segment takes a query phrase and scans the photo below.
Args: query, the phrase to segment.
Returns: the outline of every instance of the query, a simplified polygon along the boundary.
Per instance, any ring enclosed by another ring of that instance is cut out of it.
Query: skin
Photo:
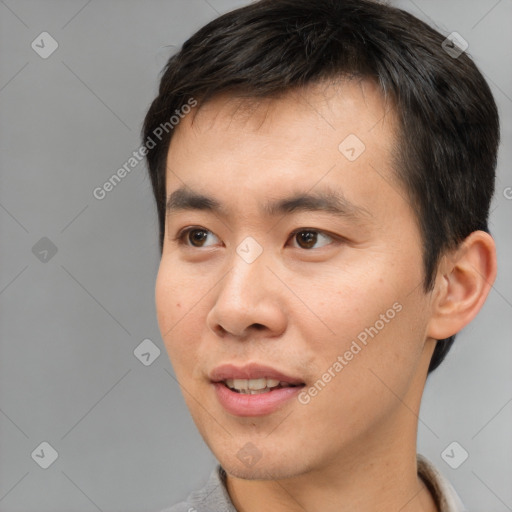
[[[475,316],[485,299],[496,274],[493,238],[482,232],[474,232],[457,251],[445,254],[440,263],[433,292],[424,293],[421,238],[414,209],[392,170],[392,152],[396,131],[395,117],[372,82],[346,81],[337,85],[323,84],[253,104],[226,95],[216,97],[179,123],[169,148],[166,191],[168,196],[181,187],[215,198],[226,210],[222,213],[198,209],[172,210],[167,215],[165,242],[156,284],[157,317],[164,342],[189,409],[202,436],[227,473],[227,488],[234,505],[240,512],[321,510],[325,512],[344,510],[436,511],[432,497],[416,472],[416,441],[419,406],[435,341],[456,333]],[[402,308],[307,405],[293,399],[273,413],[262,417],[240,417],[227,413],[218,401],[207,374],[219,364],[257,362],[301,378],[309,388],[346,352],[361,331],[375,324],[397,302]],[[347,200],[366,212],[356,217],[341,217],[325,211],[298,211],[272,217],[261,208],[269,199],[280,199],[294,192],[320,192],[328,188],[342,193]],[[356,134],[365,144],[364,153],[351,162],[337,148],[349,134]],[[249,265],[236,253],[236,247],[249,235],[264,249],[261,255]],[[247,466],[236,455],[249,441],[260,458],[255,465]],[[311,249],[293,232],[300,228],[316,229]],[[188,227],[199,229],[202,241],[185,235],[178,244],[177,232]]]

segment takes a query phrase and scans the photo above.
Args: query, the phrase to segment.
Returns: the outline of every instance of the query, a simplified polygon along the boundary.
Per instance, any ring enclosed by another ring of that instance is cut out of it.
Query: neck
[[[410,410],[402,405],[395,420],[383,425],[378,434],[374,432],[359,440],[343,453],[337,453],[321,468],[313,468],[301,474],[278,480],[246,480],[227,475],[226,487],[237,512],[252,512],[271,509],[275,512],[302,512],[306,510],[321,510],[325,512],[335,512],[354,510],[361,512],[373,512],[377,510],[394,510],[402,512],[438,512],[434,500],[428,489],[417,474],[416,451],[416,440],[417,418]]]

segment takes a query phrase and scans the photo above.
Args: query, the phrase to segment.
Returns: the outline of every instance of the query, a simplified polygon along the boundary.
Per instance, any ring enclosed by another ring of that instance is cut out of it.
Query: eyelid
[[[323,235],[325,235],[331,238],[336,238],[336,235],[333,234],[325,230],[317,228],[309,227],[303,227],[296,229],[290,233],[290,236],[294,236],[298,233],[305,231],[311,231],[319,233]]]

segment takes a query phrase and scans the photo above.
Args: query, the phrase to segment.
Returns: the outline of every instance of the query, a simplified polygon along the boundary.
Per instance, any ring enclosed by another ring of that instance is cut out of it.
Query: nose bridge
[[[244,246],[242,242],[233,254],[230,261],[230,269],[221,285],[221,290],[222,300],[229,302],[236,301],[242,306],[250,307],[260,302],[260,295],[268,278],[265,274],[269,272],[266,267],[268,263],[265,257],[261,255],[255,256],[254,252],[250,248],[247,252],[243,252]]]
[[[239,245],[232,255],[229,262],[229,271],[219,284],[218,293],[207,320],[211,329],[218,333],[222,331],[241,337],[247,335],[247,330],[251,327],[261,330],[262,326],[276,334],[284,328],[285,316],[275,287],[269,286],[271,274],[267,267],[270,259],[264,254],[262,249],[257,251],[252,241],[246,241]]]

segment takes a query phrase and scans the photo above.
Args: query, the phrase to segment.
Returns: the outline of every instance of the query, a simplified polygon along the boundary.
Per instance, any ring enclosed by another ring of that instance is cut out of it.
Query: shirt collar
[[[433,496],[437,506],[440,512],[467,512],[460,498],[450,483],[427,458],[420,454],[417,454],[417,460],[418,474],[430,491]]]
[[[458,495],[449,482],[426,457],[417,453],[417,462],[418,474],[430,491],[440,512],[467,512]],[[191,494],[187,501],[194,506],[197,512],[237,512],[229,496],[226,486],[226,472],[218,463],[211,473],[208,482],[204,488]]]

